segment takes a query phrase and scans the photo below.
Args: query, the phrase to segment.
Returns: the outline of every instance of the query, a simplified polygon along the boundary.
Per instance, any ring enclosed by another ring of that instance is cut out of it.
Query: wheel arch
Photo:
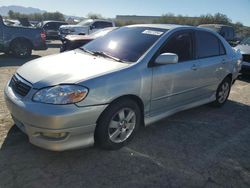
[[[142,100],[139,96],[131,94],[126,95],[120,96],[112,100],[111,102],[101,114],[98,118],[97,121],[98,122],[101,117],[102,117],[105,112],[111,105],[120,101],[121,100],[128,99],[132,100],[137,103],[140,109],[141,115],[141,125],[145,126],[144,119],[144,104]]]
[[[23,37],[17,37],[13,39],[10,43],[9,48],[11,48],[11,44],[12,46],[14,42],[20,41],[24,41],[28,43],[33,50],[34,46],[32,42],[31,43],[30,39]]]
[[[232,73],[230,73],[226,76],[225,77],[222,81],[226,79],[227,78],[229,78],[231,81],[231,85],[233,81],[233,77]]]

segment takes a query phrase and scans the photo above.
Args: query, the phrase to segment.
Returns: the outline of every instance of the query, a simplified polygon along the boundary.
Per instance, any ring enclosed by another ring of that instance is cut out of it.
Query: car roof
[[[64,21],[55,21],[51,20],[47,20],[42,22],[44,23],[42,24],[50,23],[48,22],[59,23],[68,23]]]
[[[209,26],[221,28],[222,27],[231,27],[232,29],[232,26],[220,24],[202,24],[197,27],[204,27]]]
[[[83,21],[87,20],[85,21],[93,21],[91,22],[99,21],[110,22],[114,22],[112,20],[102,19],[87,19],[83,20]]]
[[[177,28],[197,28],[193,26],[184,25],[170,24],[136,24],[134,25],[129,25],[125,27],[145,27],[156,28],[169,30]]]

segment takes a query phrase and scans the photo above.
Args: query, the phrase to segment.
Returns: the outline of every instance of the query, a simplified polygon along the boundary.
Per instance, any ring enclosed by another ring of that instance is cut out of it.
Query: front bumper
[[[14,122],[21,130],[27,134],[31,143],[42,148],[50,150],[59,151],[77,148],[90,146],[94,144],[94,133],[97,119],[107,106],[108,105],[103,105],[84,107],[78,107],[74,104],[70,105],[54,105],[35,103],[31,101],[21,99],[15,94],[11,88],[7,85],[5,89],[5,98],[7,106],[13,117]],[[43,135],[49,135],[57,134],[55,135],[61,134],[64,136],[58,138],[45,136]]]

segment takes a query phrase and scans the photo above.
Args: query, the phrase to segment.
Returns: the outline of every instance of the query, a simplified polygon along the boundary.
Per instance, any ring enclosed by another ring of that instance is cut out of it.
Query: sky
[[[57,11],[61,12],[66,15],[79,16],[83,17],[90,13],[96,13],[100,14],[105,17],[113,18],[117,15],[138,15],[159,16],[168,13],[172,13],[176,15],[180,14],[184,16],[198,16],[209,13],[212,14],[219,12],[225,14],[234,22],[242,22],[245,26],[250,26],[250,0],[142,0],[144,1],[136,0],[0,0],[0,6],[14,5],[18,5],[37,8],[44,10],[53,12]]]

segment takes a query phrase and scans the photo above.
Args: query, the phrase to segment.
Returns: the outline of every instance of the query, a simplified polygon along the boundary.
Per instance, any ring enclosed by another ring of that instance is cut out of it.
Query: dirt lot
[[[244,187],[250,187],[250,78],[244,77],[237,81],[233,87],[229,100],[223,108],[215,109],[207,105],[179,113],[147,128],[142,128],[131,144],[118,151],[104,151],[97,148],[92,148],[61,152],[52,152],[41,149],[29,144],[27,137],[14,126],[3,101],[3,88],[6,82],[19,66],[28,61],[11,58],[0,53],[0,170],[0,188],[11,187],[23,187],[27,188],[45,187],[49,188],[62,187],[165,187],[233,187],[237,188]],[[51,41],[49,50],[42,52],[35,52],[33,58],[59,52],[59,43]]]

